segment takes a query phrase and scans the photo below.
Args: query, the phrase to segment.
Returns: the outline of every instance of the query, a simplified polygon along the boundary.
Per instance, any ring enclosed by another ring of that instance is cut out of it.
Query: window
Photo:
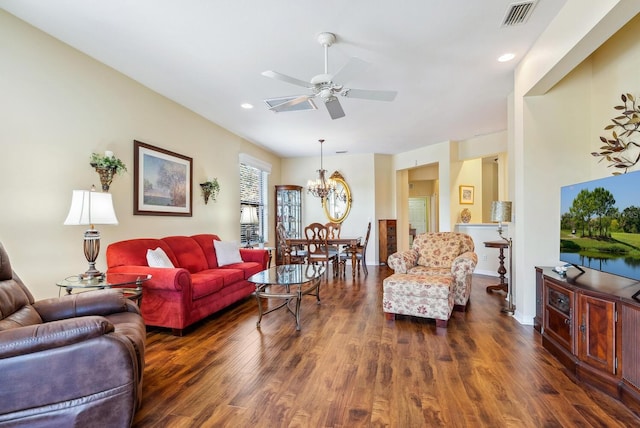
[[[244,223],[240,223],[240,242],[247,245],[247,241],[254,243],[258,242],[259,237],[263,237],[265,242],[268,238],[268,207],[267,203],[268,199],[267,195],[268,175],[271,170],[271,165],[247,155],[241,154],[239,170],[240,178],[240,214],[244,210],[256,210],[258,224]]]

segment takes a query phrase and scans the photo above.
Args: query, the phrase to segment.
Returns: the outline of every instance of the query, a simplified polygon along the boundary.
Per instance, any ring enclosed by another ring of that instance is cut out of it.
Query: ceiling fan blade
[[[263,76],[282,81],[298,86],[308,88],[312,88],[312,85],[308,82],[292,77],[274,71],[268,70],[261,73]]]
[[[369,68],[370,64],[367,62],[356,57],[352,57],[344,66],[333,75],[332,81],[337,84],[344,85],[350,81],[358,75],[363,73]]]
[[[330,115],[333,120],[346,116],[340,104],[338,98],[333,97],[324,102]]]
[[[275,105],[268,109],[275,112],[290,111],[292,107],[296,105],[307,101],[314,96],[302,95],[288,101]]]
[[[344,89],[341,95],[345,97],[352,98],[356,98],[379,101],[393,101],[397,95],[397,91],[379,90],[352,89],[351,89]]]

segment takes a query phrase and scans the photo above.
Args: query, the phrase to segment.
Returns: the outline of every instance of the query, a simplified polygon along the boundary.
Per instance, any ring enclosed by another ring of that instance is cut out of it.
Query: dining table
[[[357,249],[361,239],[360,237],[345,237],[339,238],[327,238],[327,246],[335,245],[339,247],[345,246],[351,253],[352,263],[352,267],[356,266],[357,260]],[[284,257],[284,264],[291,264],[291,248],[302,246],[307,244],[307,238],[286,238],[286,247]],[[355,279],[356,270],[352,268],[352,274]]]

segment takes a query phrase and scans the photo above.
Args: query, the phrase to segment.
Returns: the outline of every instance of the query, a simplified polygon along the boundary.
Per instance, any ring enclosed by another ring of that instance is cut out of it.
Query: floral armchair
[[[477,256],[474,250],[474,243],[472,238],[466,234],[455,232],[434,232],[417,235],[410,250],[402,252],[396,252],[388,257],[387,265],[397,273],[430,275],[428,274],[440,275],[450,273],[454,279],[454,307],[458,310],[465,310],[468,303],[471,290],[472,274],[477,263]]]

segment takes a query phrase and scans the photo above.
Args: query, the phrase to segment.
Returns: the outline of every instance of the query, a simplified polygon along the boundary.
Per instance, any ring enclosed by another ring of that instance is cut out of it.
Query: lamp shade
[[[243,224],[259,224],[259,221],[257,211],[257,207],[254,206],[244,205],[241,212],[240,223]]]
[[[491,221],[498,222],[510,222],[512,213],[512,201],[493,201],[491,208]]]
[[[118,221],[113,207],[112,196],[110,193],[104,193],[86,190],[73,190],[71,204],[68,215],[63,225],[93,225],[98,224],[113,225],[117,225]]]

